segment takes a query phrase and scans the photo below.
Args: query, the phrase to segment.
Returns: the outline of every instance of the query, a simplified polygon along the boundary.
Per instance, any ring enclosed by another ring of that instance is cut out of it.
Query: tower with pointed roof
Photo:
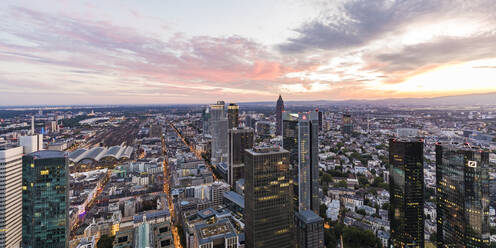
[[[276,135],[282,135],[282,113],[284,110],[284,103],[282,98],[280,94],[276,105]]]

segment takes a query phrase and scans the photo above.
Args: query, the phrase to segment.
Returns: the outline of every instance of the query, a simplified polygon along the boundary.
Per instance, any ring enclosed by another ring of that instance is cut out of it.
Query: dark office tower
[[[294,206],[297,211],[310,210],[318,214],[320,205],[319,194],[319,180],[318,157],[318,114],[314,111],[296,114],[285,112],[283,114],[283,147],[290,152],[290,165],[293,184],[294,196]]]
[[[210,133],[210,128],[209,124],[210,120],[210,110],[208,106],[202,113],[202,121],[203,135],[209,135]]]
[[[317,109],[316,110],[318,113],[318,119],[319,127],[319,131],[322,131],[323,119],[323,113]]]
[[[284,110],[284,103],[282,98],[280,94],[276,105],[276,135],[282,135],[282,114]]]
[[[22,161],[22,186],[23,190],[22,197],[22,246],[33,248],[43,247],[58,248],[68,247],[68,232],[69,228],[68,213],[68,160],[64,153],[59,151],[44,150],[36,152],[23,156]]]
[[[417,247],[424,248],[424,214],[423,199],[424,195],[423,191],[424,187],[423,164],[423,150],[424,144],[423,140],[407,140],[391,139],[389,142],[389,163],[390,183],[389,187],[390,191],[390,213],[391,245],[394,247],[405,247],[412,248]]]
[[[351,135],[353,131],[353,126],[352,119],[350,114],[344,114],[342,119],[343,125],[342,129],[342,133],[345,134]]]
[[[318,215],[312,211],[308,210],[303,211],[295,213],[295,225],[297,245],[298,248],[320,248],[324,247],[324,220]]]
[[[246,248],[262,247],[267,248],[279,248],[294,247],[293,230],[293,222],[292,191],[290,187],[289,160],[289,152],[279,147],[274,147],[266,148],[257,147],[245,150],[245,204],[244,215],[246,227],[245,232]]]
[[[437,247],[489,247],[490,236],[489,223],[489,178],[488,174],[489,164],[489,153],[478,148],[473,148],[466,145],[444,145],[438,144],[436,147],[436,169],[437,203]]]
[[[234,189],[236,181],[244,177],[244,154],[245,149],[252,149],[254,142],[254,130],[251,128],[235,128],[230,130],[229,131],[229,169],[228,182]]]
[[[237,104],[231,103],[228,107],[228,118],[229,124],[228,128],[230,129],[235,128],[239,126],[239,107]]]

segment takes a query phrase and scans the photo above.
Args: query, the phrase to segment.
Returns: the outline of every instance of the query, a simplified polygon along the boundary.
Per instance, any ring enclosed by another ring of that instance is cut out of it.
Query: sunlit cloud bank
[[[262,19],[258,16],[248,14],[244,18],[230,16],[225,22],[216,22],[212,30],[212,14],[222,14],[221,11],[231,6],[219,6],[219,13],[204,13],[187,9],[178,9],[184,22],[179,22],[169,12],[160,10],[175,8],[162,2],[150,2],[146,6],[125,6],[111,1],[100,4],[59,3],[61,5],[55,10],[46,7],[20,5],[15,0],[0,7],[0,105],[16,105],[16,104],[86,104],[86,103],[207,103],[222,98],[228,101],[273,100],[280,92],[287,99],[295,100],[377,99],[390,97],[424,97],[496,91],[496,7],[491,1],[367,1],[368,0],[339,1],[276,2],[270,4],[274,11]],[[268,3],[262,1],[244,7],[249,14],[262,8]],[[304,18],[290,18],[300,8]],[[112,14],[107,15],[108,5],[113,4]]]

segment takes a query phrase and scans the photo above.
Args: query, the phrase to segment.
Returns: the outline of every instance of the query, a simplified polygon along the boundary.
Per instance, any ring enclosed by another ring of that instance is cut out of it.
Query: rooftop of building
[[[312,211],[310,210],[303,210],[305,211],[301,211],[295,212],[298,218],[307,224],[318,222],[323,220],[321,217]]]
[[[231,225],[227,219],[222,219],[217,222],[213,224],[200,224],[195,227],[196,230],[199,235],[199,244],[203,244],[212,242],[217,239],[223,239],[233,237],[237,236],[236,235]]]
[[[245,207],[244,197],[241,195],[233,191],[227,191],[229,192],[225,192],[223,196],[233,202],[239,206],[243,208]]]
[[[61,151],[49,150],[43,150],[35,152],[26,155],[26,156],[30,156],[36,158],[34,159],[39,159],[58,158],[62,158],[66,156],[66,153]]]
[[[246,149],[245,151],[253,155],[257,155],[266,154],[266,155],[271,154],[286,153],[284,152],[289,153],[288,151],[279,146],[257,146],[250,149]]]
[[[446,143],[438,142],[437,141],[436,146],[441,146],[449,149],[463,151],[483,152],[487,152],[487,150],[482,148],[478,146],[474,146],[469,143]]]

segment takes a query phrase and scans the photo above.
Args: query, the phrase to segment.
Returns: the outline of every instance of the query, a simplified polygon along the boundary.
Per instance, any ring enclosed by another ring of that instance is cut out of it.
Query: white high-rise
[[[23,147],[4,148],[0,147],[0,247],[20,247],[20,243],[22,238],[22,165]]]
[[[211,154],[211,161],[215,164],[221,162],[227,162],[228,154],[228,120],[226,116],[225,109],[225,104],[223,101],[219,101],[215,104],[210,106],[210,132],[212,137]]]

